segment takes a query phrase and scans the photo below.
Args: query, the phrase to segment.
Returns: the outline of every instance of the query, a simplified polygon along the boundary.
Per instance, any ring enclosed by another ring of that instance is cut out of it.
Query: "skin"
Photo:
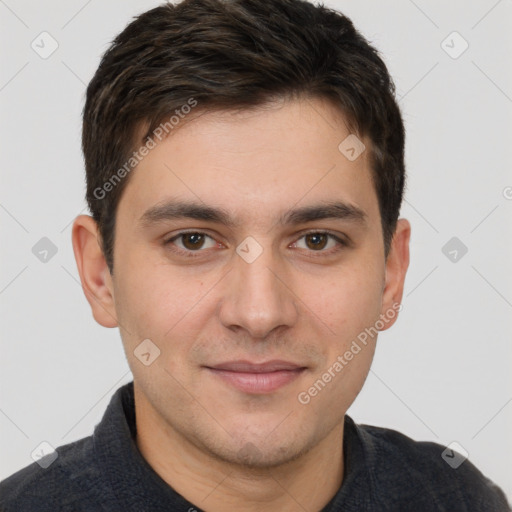
[[[78,216],[73,227],[73,246],[82,284],[96,321],[107,327],[119,327],[127,358],[134,377],[138,449],[161,478],[192,503],[210,512],[231,510],[270,511],[321,510],[339,489],[344,475],[342,445],[344,415],[361,389],[369,371],[375,348],[376,336],[306,405],[296,397],[314,384],[361,333],[400,303],[409,259],[410,224],[400,218],[387,259],[385,255],[378,202],[368,162],[370,141],[364,140],[367,150],[351,162],[337,148],[350,133],[339,110],[321,99],[294,99],[251,111],[206,113],[181,125],[151,151],[132,173],[118,205],[114,251],[114,272],[111,276],[99,245],[97,227],[90,216]],[[257,362],[276,359],[295,362],[306,369],[292,381],[270,393],[249,393],[234,387],[204,367],[240,359]],[[144,212],[171,199],[190,200],[225,209],[238,225],[186,218],[141,222]],[[364,222],[348,218],[327,218],[294,225],[279,225],[279,216],[290,209],[340,200],[365,212]],[[150,339],[160,350],[159,356],[147,367],[133,353],[143,339]],[[260,256],[249,264],[235,250],[250,235],[263,248]],[[208,234],[199,250],[182,237],[164,244],[185,229]],[[349,243],[344,247],[329,237],[316,246],[304,233],[327,230]],[[197,254],[196,259],[173,252],[172,247]],[[389,328],[397,318],[395,314],[380,330]]]

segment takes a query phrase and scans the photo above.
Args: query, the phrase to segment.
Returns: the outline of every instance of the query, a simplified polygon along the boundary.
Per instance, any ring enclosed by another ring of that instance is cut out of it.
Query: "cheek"
[[[125,256],[115,269],[115,280],[114,284],[115,304],[121,331],[123,335],[123,339],[132,345],[140,339],[148,338],[154,340],[161,338],[161,333],[170,328],[173,324],[174,317],[178,316],[181,312],[175,306],[180,303],[175,291],[171,290],[169,284],[162,273],[161,269],[147,261],[143,264],[139,264],[134,256]]]
[[[311,309],[322,323],[329,328],[329,332],[342,343],[355,336],[378,319],[380,314],[382,297],[383,270],[369,264],[347,266],[329,274],[325,279],[303,280],[301,287],[300,296],[305,304]]]
[[[211,315],[207,293],[219,278],[216,274],[199,276],[190,269],[183,271],[150,259],[150,255],[144,256],[134,254],[125,258],[116,269],[114,287],[116,310],[123,339],[128,349],[132,349],[145,338],[151,339],[162,351],[162,360],[169,358],[173,360],[179,351],[187,352],[188,339],[193,340],[205,316]],[[172,354],[167,354],[172,350]]]
[[[370,342],[364,348],[361,344],[361,351],[353,356],[350,361],[345,360],[342,353],[339,361],[336,357],[325,369],[310,380],[298,396],[298,400],[302,406],[307,408],[309,413],[323,418],[323,423],[327,425],[341,421],[342,417],[352,404],[360,392],[368,374],[374,352],[375,344]]]

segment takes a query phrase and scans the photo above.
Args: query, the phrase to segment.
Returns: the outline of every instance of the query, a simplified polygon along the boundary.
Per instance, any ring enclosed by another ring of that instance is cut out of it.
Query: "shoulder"
[[[52,511],[70,510],[70,506],[78,503],[86,497],[90,500],[91,483],[100,478],[97,467],[93,462],[93,441],[91,436],[62,446],[56,449],[57,459],[54,453],[46,456],[11,475],[0,483],[0,509],[4,512],[20,512],[37,510],[41,512]],[[81,510],[78,506],[72,510]]]
[[[462,454],[434,442],[419,442],[395,430],[367,425],[357,425],[358,434],[363,443],[366,457],[369,461],[373,486],[381,497],[389,493],[394,496],[391,502],[396,504],[396,494],[399,493],[403,502],[417,503],[421,502],[433,506],[436,510],[485,511],[501,512],[510,510],[505,496],[502,490],[486,477]]]

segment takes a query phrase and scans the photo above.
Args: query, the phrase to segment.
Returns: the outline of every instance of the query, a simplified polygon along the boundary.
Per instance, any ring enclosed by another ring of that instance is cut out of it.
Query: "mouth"
[[[299,377],[307,368],[294,363],[285,361],[274,360],[262,363],[253,363],[246,361],[231,361],[212,366],[204,367],[213,375],[219,378],[229,385],[243,392],[251,394],[266,394],[271,393],[287,385]]]

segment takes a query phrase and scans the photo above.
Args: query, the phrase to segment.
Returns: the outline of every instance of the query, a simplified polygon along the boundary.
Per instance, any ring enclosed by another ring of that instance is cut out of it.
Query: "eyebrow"
[[[191,219],[219,223],[231,228],[237,227],[240,223],[231,216],[227,210],[220,208],[209,206],[199,202],[176,200],[170,200],[151,207],[140,217],[139,222],[145,227],[165,221],[181,219]],[[324,202],[308,206],[292,209],[282,214],[276,222],[281,225],[294,225],[324,219],[338,219],[351,221],[362,225],[366,223],[367,215],[362,209],[354,205],[338,201]]]

